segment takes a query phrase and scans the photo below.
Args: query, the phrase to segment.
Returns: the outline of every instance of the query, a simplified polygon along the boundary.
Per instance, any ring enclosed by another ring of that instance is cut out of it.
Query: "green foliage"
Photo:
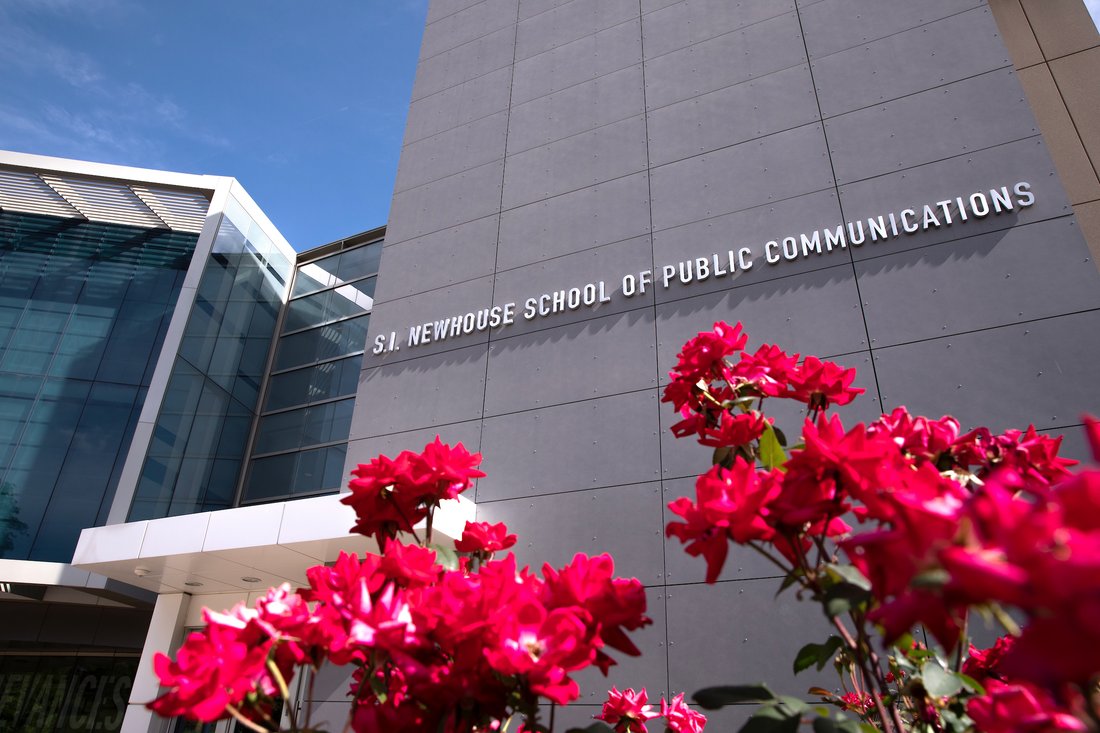
[[[728,705],[773,701],[777,698],[765,684],[756,685],[733,685],[709,687],[698,691],[693,695],[694,701],[701,707],[708,710],[716,710]]]
[[[787,460],[787,455],[774,428],[770,424],[766,424],[764,431],[759,440],[761,462],[769,469],[777,468],[785,471],[785,464]]]
[[[817,670],[821,671],[831,661],[833,657],[843,646],[843,641],[838,637],[832,634],[825,643],[819,644],[811,643],[804,646],[800,649],[794,661],[793,668],[794,673],[797,674],[812,666],[816,666]]]

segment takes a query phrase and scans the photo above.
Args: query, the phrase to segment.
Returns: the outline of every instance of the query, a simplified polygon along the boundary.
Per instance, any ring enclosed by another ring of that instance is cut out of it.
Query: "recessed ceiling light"
[[[254,583],[261,582],[261,578],[252,576],[245,576],[240,579],[244,582],[250,583]]]
[[[186,586],[193,587],[200,587],[204,584],[202,582],[192,581],[187,581],[183,584]]]

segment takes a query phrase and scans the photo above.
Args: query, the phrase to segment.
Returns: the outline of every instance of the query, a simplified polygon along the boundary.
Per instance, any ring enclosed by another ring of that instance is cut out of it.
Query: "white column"
[[[130,696],[126,714],[121,729],[121,733],[163,733],[168,730],[169,721],[157,716],[144,705],[156,698],[160,691],[159,681],[154,672],[153,659],[157,652],[168,653],[177,649],[183,640],[184,624],[191,596],[183,593],[158,595]]]

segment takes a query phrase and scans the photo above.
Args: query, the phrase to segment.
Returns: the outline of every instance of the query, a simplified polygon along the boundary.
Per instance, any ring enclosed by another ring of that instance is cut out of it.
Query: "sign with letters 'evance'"
[[[412,348],[481,331],[513,325],[518,317],[528,321],[562,312],[595,307],[612,301],[612,296],[631,298],[653,288],[668,289],[675,286],[735,275],[753,269],[762,257],[766,267],[826,254],[835,250],[888,240],[964,223],[1032,206],[1036,202],[1030,183],[1021,180],[1010,187],[1004,186],[906,209],[793,236],[767,241],[762,249],[745,246],[660,266],[654,269],[624,274],[619,282],[596,281],[474,311],[411,325],[405,335],[395,331],[375,336],[371,351],[376,355],[400,350],[402,346]]]

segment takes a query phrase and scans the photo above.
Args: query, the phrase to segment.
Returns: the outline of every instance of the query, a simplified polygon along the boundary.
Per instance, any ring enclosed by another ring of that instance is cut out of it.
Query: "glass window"
[[[360,317],[327,325],[281,338],[276,353],[275,370],[283,370],[360,351],[364,348],[369,320],[369,314]]]
[[[297,297],[330,287],[336,283],[335,268],[338,263],[339,254],[301,265],[296,271],[292,297]]]
[[[343,483],[343,470],[347,448],[346,444],[252,460],[243,498],[243,502],[256,502],[288,498],[299,495],[339,489]]]
[[[264,454],[284,451],[346,439],[350,433],[351,417],[355,399],[348,399],[266,416],[260,422],[254,448],[255,454]]]
[[[283,333],[295,331],[340,319],[351,317],[369,312],[373,304],[373,292],[376,278],[372,277],[362,281],[300,298],[289,303],[283,327]]]
[[[153,441],[142,479],[148,486],[139,488],[130,517],[159,516],[222,508],[232,503],[273,338],[278,314],[286,295],[285,283],[291,273],[291,264],[241,205],[230,197],[210,256],[198,285],[198,296],[188,320],[173,375],[180,374],[179,386],[172,384],[157,420]],[[198,399],[197,409],[178,409],[176,402],[191,403]],[[158,477],[164,485],[154,486]]]
[[[326,363],[273,376],[269,382],[265,410],[272,411],[356,393],[362,358],[358,356]]]
[[[283,326],[283,332],[294,331],[323,323],[325,319],[325,313],[332,291],[326,291],[294,300],[288,304],[286,317]]]
[[[382,242],[377,242],[341,252],[336,274],[339,281],[345,282],[378,272],[383,247]]]

